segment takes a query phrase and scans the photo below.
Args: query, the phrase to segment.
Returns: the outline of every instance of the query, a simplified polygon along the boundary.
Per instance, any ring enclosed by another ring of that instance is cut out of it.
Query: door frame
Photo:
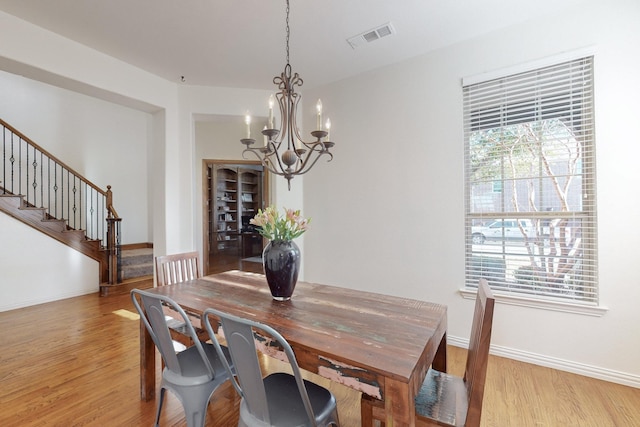
[[[201,196],[202,216],[202,247],[203,275],[209,274],[210,259],[211,253],[211,249],[209,244],[211,231],[209,225],[209,208],[208,204],[209,200],[208,169],[210,165],[212,168],[216,165],[234,165],[241,166],[245,165],[262,166],[262,194],[263,208],[269,206],[270,200],[270,174],[260,161],[236,160],[224,159],[202,159],[202,192]]]

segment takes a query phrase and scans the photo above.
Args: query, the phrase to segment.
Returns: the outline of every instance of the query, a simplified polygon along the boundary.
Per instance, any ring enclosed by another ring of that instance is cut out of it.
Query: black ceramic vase
[[[294,291],[298,276],[300,265],[300,251],[297,245],[292,241],[270,241],[263,251],[263,264],[266,277],[273,299],[280,301],[285,301],[290,299]]]

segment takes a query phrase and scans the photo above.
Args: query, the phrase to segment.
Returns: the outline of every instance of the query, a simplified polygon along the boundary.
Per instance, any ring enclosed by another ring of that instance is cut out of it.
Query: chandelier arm
[[[259,150],[250,148],[247,148],[243,150],[242,155],[243,159],[247,160],[249,159],[245,156],[247,152],[251,153],[257,157],[257,158],[261,163],[261,164],[269,170],[271,170],[268,159],[264,158],[261,157],[258,153]]]
[[[330,158],[326,161],[329,162],[333,159],[333,154],[328,151],[316,151],[317,155],[310,164],[307,165],[311,157],[309,153],[305,159],[295,173],[297,175],[302,175],[308,172],[317,162],[324,154],[329,155]]]
[[[287,148],[294,150],[296,149],[296,138],[300,140],[298,130],[295,125],[297,112],[297,106],[300,98],[293,89],[293,85],[291,80],[289,80],[288,91],[286,94],[286,108],[287,126],[286,130],[287,134]]]
[[[297,163],[297,166],[295,170],[295,174],[300,174],[309,170],[317,161],[321,156],[328,153],[330,157],[329,161],[332,161],[333,155],[328,150],[324,149],[321,142],[317,142],[311,145],[309,150],[297,150],[296,154],[299,160]]]
[[[265,156],[263,159],[258,153],[259,149],[248,148],[242,151],[243,159],[248,159],[245,155],[246,152],[250,152],[254,154],[265,168],[270,172],[280,176],[285,176],[288,174],[279,171],[273,167],[273,162],[268,158],[272,155]]]
[[[268,139],[267,145],[264,149],[269,149],[265,152],[265,158],[267,158],[275,155],[278,158],[277,153],[280,148],[281,144],[282,141],[277,141],[272,139]],[[264,152],[260,148],[259,151]]]
[[[281,156],[279,155],[277,150],[280,146],[280,143],[277,144],[272,141],[269,141],[270,151],[264,155],[265,160],[268,159],[271,164],[275,164],[271,158],[275,156],[275,158],[279,167],[282,172],[272,171],[276,174],[282,176],[286,176],[287,172],[285,167],[282,162]]]
[[[276,93],[276,99],[277,99],[280,111],[281,122],[279,128],[279,132],[273,141],[277,143],[279,149],[280,143],[284,140],[286,133],[286,126],[288,126],[288,119],[285,112],[285,105],[284,105],[286,97],[286,90],[282,89],[280,92]]]

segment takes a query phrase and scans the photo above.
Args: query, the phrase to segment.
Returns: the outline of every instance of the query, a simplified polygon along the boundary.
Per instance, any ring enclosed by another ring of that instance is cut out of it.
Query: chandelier
[[[310,170],[322,156],[328,156],[330,161],[334,158],[329,149],[335,145],[329,140],[331,123],[328,118],[323,128],[322,117],[322,104],[319,99],[316,106],[317,112],[316,129],[309,134],[317,140],[309,142],[305,142],[300,135],[299,128],[296,124],[297,107],[302,95],[295,92],[295,86],[302,86],[303,80],[297,73],[293,73],[289,61],[289,40],[290,36],[289,19],[290,6],[287,0],[286,5],[286,65],[281,75],[273,77],[273,82],[278,88],[279,92],[269,98],[269,110],[268,121],[262,132],[264,142],[263,146],[252,147],[257,141],[251,137],[250,125],[252,120],[248,113],[245,118],[246,130],[246,137],[240,140],[246,147],[243,152],[243,158],[247,152],[253,153],[270,172],[287,178],[289,191],[291,187],[291,179],[295,176],[304,174]],[[280,110],[280,128],[276,129],[273,110],[276,99]]]

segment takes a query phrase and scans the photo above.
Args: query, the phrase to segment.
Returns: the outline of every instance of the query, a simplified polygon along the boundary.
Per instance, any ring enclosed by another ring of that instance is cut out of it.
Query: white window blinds
[[[464,86],[466,237],[466,287],[475,287],[480,277],[486,277],[494,290],[539,299],[567,300],[589,304],[598,303],[596,259],[597,249],[593,99],[593,57],[589,56],[526,72]]]

